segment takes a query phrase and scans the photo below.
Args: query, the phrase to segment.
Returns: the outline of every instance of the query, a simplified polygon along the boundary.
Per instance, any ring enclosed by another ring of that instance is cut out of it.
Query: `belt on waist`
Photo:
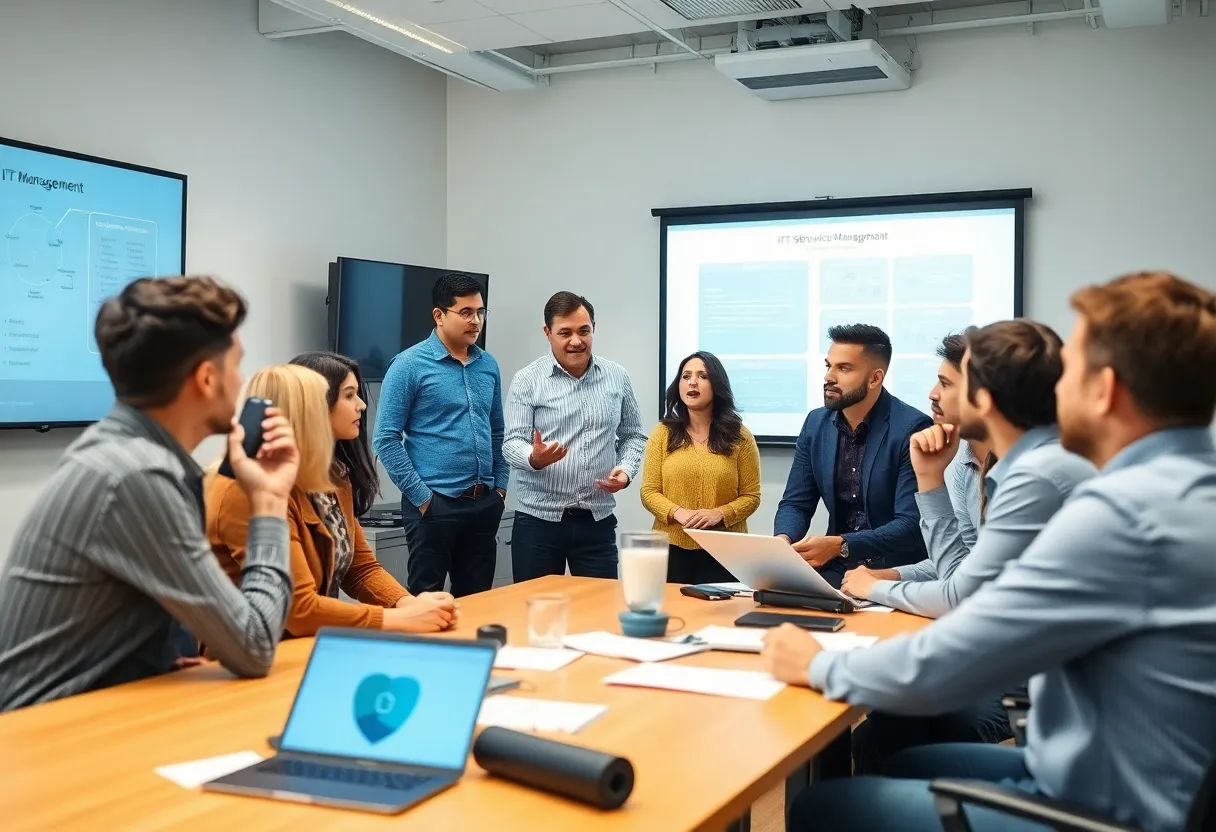
[[[458,498],[479,499],[487,495],[491,491],[491,486],[483,483],[479,483],[474,485],[457,495]]]

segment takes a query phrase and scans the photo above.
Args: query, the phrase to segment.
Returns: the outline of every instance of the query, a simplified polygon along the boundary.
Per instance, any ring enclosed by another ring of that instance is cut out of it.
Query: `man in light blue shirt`
[[[517,505],[513,527],[512,554],[514,581],[522,581],[550,574],[564,574],[568,565],[572,576],[617,578],[615,493],[628,486],[640,469],[647,440],[628,373],[620,365],[593,354],[594,310],[587,299],[565,290],[552,296],[544,308],[545,331],[551,350],[516,374],[507,397],[504,457],[517,472]]]
[[[1060,444],[1094,462],[1102,473],[1082,485],[1026,551],[955,610],[917,633],[848,653],[824,653],[813,638],[794,627],[767,633],[764,660],[777,679],[818,689],[832,699],[903,714],[937,714],[1032,675],[1027,747],[939,745],[905,751],[889,764],[886,778],[860,778],[817,785],[796,799],[790,822],[793,830],[941,829],[926,782],[937,777],[960,777],[1007,784],[1154,832],[1179,832],[1216,746],[1216,506],[1216,452],[1208,429],[1216,410],[1216,294],[1167,274],[1138,274],[1081,290],[1071,300],[1080,317],[1064,354],[1065,372],[1057,388]],[[987,810],[967,811],[975,832],[1019,832],[1043,827]]]
[[[427,339],[395,356],[383,381],[374,434],[374,448],[390,477],[402,493],[402,512],[408,548],[407,587],[412,594],[443,590],[450,574],[452,595],[460,596],[487,590],[492,587],[496,557],[496,536],[504,505],[510,472],[502,453],[504,427],[500,373],[495,359],[476,345],[487,315],[479,282],[469,275],[455,273],[442,276],[433,287],[435,329]]]
[[[999,574],[1007,561],[1019,557],[1081,481],[1091,478],[1096,471],[1088,461],[1062,449],[1058,439],[1055,386],[1062,374],[1061,341],[1053,330],[1035,322],[1021,319],[999,322],[970,333],[961,365],[960,392],[954,408],[957,423],[940,423],[912,437],[912,463],[917,476],[917,504],[935,579],[916,581],[875,580],[881,576],[861,568],[847,574],[842,588],[854,595],[926,617],[940,617]],[[926,718],[875,713],[853,733],[855,771],[860,774],[877,773],[892,755],[909,747],[944,742],[1000,742],[1012,735],[998,689],[962,710]],[[986,443],[1000,459],[988,473],[986,487],[992,498],[974,544],[969,548],[959,529],[967,511],[958,511],[944,483],[955,449],[972,439]]]
[[[939,618],[999,574],[1009,560],[1019,557],[1078,485],[1097,473],[1090,462],[1061,448],[1056,425],[1056,384],[1062,373],[1059,336],[1049,327],[1024,319],[993,323],[970,335],[964,359],[958,425],[938,424],[911,438],[911,456],[918,487],[916,498],[929,555],[939,578],[925,581],[878,581],[870,570],[857,569],[847,575],[841,588],[853,595],[925,617]],[[992,497],[974,545],[969,548],[960,534],[956,509],[945,486],[945,474],[961,439],[985,441],[1000,459],[987,474],[986,488]]]
[[[991,451],[988,445],[980,440],[971,439],[958,442],[957,453],[945,471],[945,484],[957,522],[958,535],[967,551],[975,544],[978,529],[982,521],[985,502],[981,487]],[[933,423],[959,425],[959,393],[962,381],[962,361],[966,351],[966,338],[978,330],[971,326],[964,333],[947,335],[936,351],[941,360],[936,383],[929,395]],[[921,561],[891,569],[873,570],[877,580],[900,581],[936,580],[939,576],[931,556]],[[923,517],[920,526],[928,547],[929,542]]]

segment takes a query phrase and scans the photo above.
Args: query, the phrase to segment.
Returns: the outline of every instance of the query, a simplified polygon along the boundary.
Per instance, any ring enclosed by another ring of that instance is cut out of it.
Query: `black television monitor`
[[[401,351],[426,339],[434,328],[431,292],[437,279],[456,270],[352,258],[339,258],[329,266],[328,315],[328,337],[329,349],[356,359],[366,381],[382,381],[392,359]],[[488,275],[463,271],[481,284],[484,303],[489,306]],[[484,349],[487,329],[483,326],[477,345]]]
[[[92,330],[100,304],[136,278],[182,274],[185,269],[186,176],[179,174],[70,152],[0,137],[0,428],[80,427],[101,419],[114,404],[113,389],[102,366]]]

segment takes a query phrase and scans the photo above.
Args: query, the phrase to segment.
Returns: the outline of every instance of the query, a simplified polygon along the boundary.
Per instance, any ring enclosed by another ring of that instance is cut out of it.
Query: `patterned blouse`
[[[330,585],[323,591],[328,597],[337,598],[342,581],[353,559],[353,545],[347,524],[336,495],[331,492],[311,492],[309,496],[315,509],[329,532],[334,542],[334,566]]]

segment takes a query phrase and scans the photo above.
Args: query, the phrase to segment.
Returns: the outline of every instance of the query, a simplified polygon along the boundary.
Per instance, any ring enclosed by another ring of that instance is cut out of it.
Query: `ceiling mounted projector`
[[[875,40],[857,40],[835,43],[745,51],[717,55],[713,61],[716,69],[760,97],[770,100],[781,100],[907,89],[911,86],[911,74],[902,64],[890,56]]]

